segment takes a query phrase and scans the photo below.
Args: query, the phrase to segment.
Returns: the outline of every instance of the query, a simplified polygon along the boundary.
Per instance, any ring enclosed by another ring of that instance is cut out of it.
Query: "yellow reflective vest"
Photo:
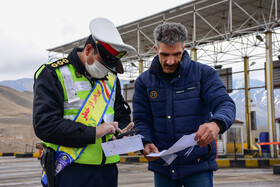
[[[73,120],[79,111],[83,103],[87,97],[93,87],[90,81],[83,75],[78,72],[77,71],[72,64],[69,63],[68,59],[64,58],[50,64],[55,70],[63,89],[64,99],[64,118],[67,119]],[[74,161],[75,163],[95,165],[111,164],[114,163],[119,162],[120,158],[118,155],[107,157],[105,157],[101,145],[101,143],[109,140],[113,135],[107,135],[102,138],[96,139],[95,144],[88,144],[78,159]],[[108,107],[104,116],[103,119],[106,122],[110,122],[114,121],[114,113],[115,91],[114,91]],[[56,151],[59,145],[51,143],[45,142],[43,143],[48,147],[50,147]],[[44,66],[35,74],[37,78],[39,74],[45,66]]]

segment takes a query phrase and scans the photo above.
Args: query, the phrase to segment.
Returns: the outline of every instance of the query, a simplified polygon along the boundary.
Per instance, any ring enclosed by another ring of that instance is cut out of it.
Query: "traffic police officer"
[[[118,155],[117,156],[105,157],[101,147],[101,143],[109,140],[117,132],[124,132],[131,129],[134,125],[130,121],[130,109],[128,105],[124,100],[121,94],[120,82],[116,75],[123,72],[123,68],[120,60],[126,53],[135,54],[135,50],[131,45],[124,44],[118,31],[112,22],[104,18],[96,18],[90,22],[90,29],[91,33],[86,42],[84,48],[74,48],[68,57],[44,65],[39,68],[35,74],[34,91],[33,116],[33,122],[35,133],[43,142],[45,146],[55,154],[55,161],[52,175],[47,173],[43,172],[42,181],[43,186],[48,186],[47,181],[45,176],[51,175],[47,177],[50,187],[53,182],[51,178],[54,178],[54,186],[117,186],[118,170],[116,164],[120,159]]]

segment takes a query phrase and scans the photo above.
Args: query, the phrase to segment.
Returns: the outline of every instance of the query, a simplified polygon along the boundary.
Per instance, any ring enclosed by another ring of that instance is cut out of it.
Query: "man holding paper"
[[[220,79],[218,73],[212,68],[206,65],[191,60],[188,52],[184,50],[184,43],[187,37],[187,30],[181,23],[167,23],[159,24],[154,31],[155,43],[154,48],[157,54],[154,58],[149,69],[138,77],[135,83],[135,87],[133,99],[133,117],[135,125],[143,137],[144,149],[143,153],[149,161],[149,170],[154,171],[155,187],[162,187],[189,186],[204,187],[213,186],[213,171],[217,170],[218,166],[215,160],[216,154],[216,146],[214,141],[219,133],[222,134],[231,126],[235,118],[236,111],[234,102],[227,93],[224,85]],[[158,153],[151,157],[146,156],[151,153]]]
[[[87,39],[83,48],[74,48],[67,58],[63,58],[51,63],[42,65],[35,74],[34,92],[33,121],[34,129],[36,134],[47,148],[42,157],[42,165],[44,169],[42,177],[42,182],[43,186],[69,186],[82,187],[87,186],[116,187],[118,183],[118,170],[116,164],[120,160],[119,155],[115,155],[106,157],[103,152],[101,144],[110,140],[115,133],[121,133],[130,130],[134,124],[130,122],[130,109],[128,104],[124,100],[121,94],[120,82],[117,77],[117,73],[123,73],[123,68],[120,60],[126,53],[135,54],[135,50],[131,45],[124,44],[118,31],[112,22],[104,18],[96,18],[90,22],[89,27],[91,34]]]

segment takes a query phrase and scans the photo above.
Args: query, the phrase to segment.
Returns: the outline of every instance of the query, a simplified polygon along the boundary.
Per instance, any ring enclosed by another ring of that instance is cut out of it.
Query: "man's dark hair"
[[[167,22],[157,26],[154,31],[154,35],[155,41],[156,46],[159,47],[158,42],[165,43],[163,44],[169,45],[173,45],[178,42],[182,42],[183,44],[183,46],[187,38],[187,31],[185,27],[180,23],[171,22]]]
[[[89,36],[86,41],[84,45],[84,49],[88,44],[91,44],[94,49],[94,53],[98,53],[97,48],[96,50],[96,45],[92,37],[92,35],[89,35]]]

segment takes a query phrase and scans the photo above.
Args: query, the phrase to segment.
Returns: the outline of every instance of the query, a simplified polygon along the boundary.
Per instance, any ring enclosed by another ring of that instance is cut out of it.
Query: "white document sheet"
[[[145,156],[152,157],[160,157],[167,162],[168,166],[177,156],[177,155],[173,153],[175,153],[185,149],[189,147],[197,145],[197,141],[195,140],[194,139],[196,135],[197,134],[193,134],[189,135],[185,135],[181,138],[171,147],[167,150],[164,150],[158,153],[151,153]]]
[[[102,147],[105,155],[106,157],[115,155],[127,153],[136,151],[143,150],[143,144],[141,139],[141,135],[134,135],[136,136],[131,136],[120,139],[107,142],[101,144]]]

